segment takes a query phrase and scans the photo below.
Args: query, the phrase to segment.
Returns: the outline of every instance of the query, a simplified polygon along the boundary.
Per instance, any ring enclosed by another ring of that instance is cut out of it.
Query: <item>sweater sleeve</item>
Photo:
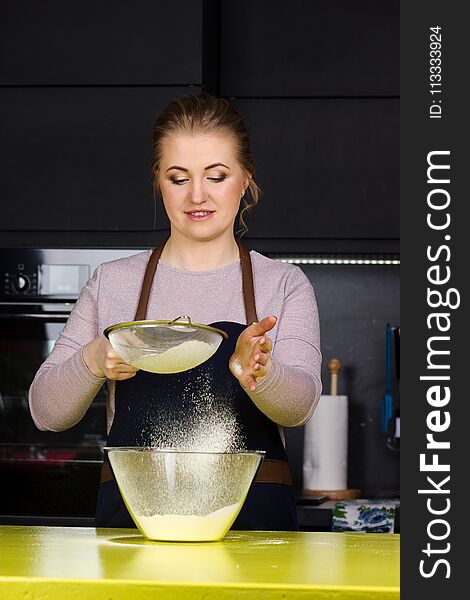
[[[295,267],[287,277],[281,314],[278,316],[277,333],[272,355],[272,367],[267,376],[257,382],[257,388],[254,393],[247,392],[257,407],[272,420],[280,425],[293,427],[303,425],[311,416],[319,400],[322,391],[321,376],[320,330],[318,313],[314,290],[307,277],[299,267]]]
[[[99,335],[97,307],[101,267],[98,267],[83,289],[72,311],[64,328],[55,344],[51,353],[39,369],[29,389],[29,404],[33,421],[39,429],[46,431],[62,431],[71,427],[80,421],[106,379],[95,376],[88,368],[83,359],[82,352],[83,347]]]

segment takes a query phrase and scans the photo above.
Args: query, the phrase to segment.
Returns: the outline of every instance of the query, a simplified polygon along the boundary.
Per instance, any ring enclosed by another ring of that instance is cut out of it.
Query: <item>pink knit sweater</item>
[[[82,348],[99,335],[110,325],[134,319],[144,273],[150,254],[150,250],[132,256],[100,265],[83,289],[66,325],[49,356],[39,369],[29,390],[29,402],[33,420],[41,430],[61,431],[73,426],[82,418],[100,388],[108,380],[95,376],[87,367],[82,357]],[[321,362],[318,313],[313,289],[308,279],[299,267],[270,259],[251,250],[256,304],[258,319],[274,314],[278,319],[275,328],[268,333],[273,342],[272,369],[266,377],[258,381],[256,392],[248,394],[258,408],[279,425],[298,426],[306,422],[312,414],[321,394],[320,370]],[[207,324],[219,321],[246,322],[242,290],[241,261],[211,271],[197,272],[181,270],[160,260],[149,299],[147,318],[171,320],[182,315],[189,315],[193,322]],[[108,381],[107,412],[108,432],[114,416],[115,381]]]

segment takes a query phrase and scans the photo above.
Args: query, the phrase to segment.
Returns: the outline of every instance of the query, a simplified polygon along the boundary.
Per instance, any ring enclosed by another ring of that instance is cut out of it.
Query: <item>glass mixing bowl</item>
[[[241,509],[265,452],[251,451],[221,453],[211,452],[189,452],[159,449],[151,447],[107,447],[106,451],[122,497],[136,525],[144,537],[154,540],[169,541],[214,541],[223,539]]]

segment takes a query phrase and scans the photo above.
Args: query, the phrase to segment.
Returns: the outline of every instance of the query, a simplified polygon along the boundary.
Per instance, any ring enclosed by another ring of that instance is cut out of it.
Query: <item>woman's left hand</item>
[[[271,358],[272,340],[265,334],[274,327],[277,321],[276,317],[272,316],[264,318],[260,321],[249,326],[241,333],[237,341],[235,351],[231,357],[229,363],[230,370],[244,388],[251,392],[256,391],[256,379],[265,377],[270,371],[272,364]]]

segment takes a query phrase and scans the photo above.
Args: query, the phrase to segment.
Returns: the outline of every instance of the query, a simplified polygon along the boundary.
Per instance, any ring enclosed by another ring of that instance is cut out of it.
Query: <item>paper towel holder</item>
[[[349,488],[341,490],[319,490],[317,489],[313,490],[304,488],[302,493],[306,496],[311,495],[316,495],[327,496],[329,500],[342,500],[357,499],[361,497],[361,490]],[[338,376],[342,366],[340,359],[335,356],[328,361],[327,366],[330,376],[330,396],[338,396]]]

